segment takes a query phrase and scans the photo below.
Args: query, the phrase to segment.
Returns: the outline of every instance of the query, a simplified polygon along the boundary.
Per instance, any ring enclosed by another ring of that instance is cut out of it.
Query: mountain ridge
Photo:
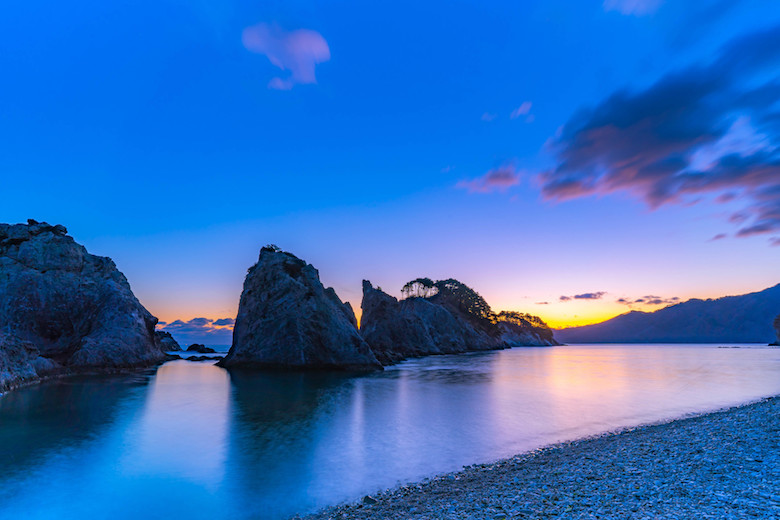
[[[653,312],[631,311],[597,324],[555,330],[556,339],[568,343],[693,343],[725,342],[744,343],[768,343],[773,341],[775,336],[773,321],[780,311],[780,283],[763,290],[739,295],[733,295],[712,299],[695,298],[663,308]]]

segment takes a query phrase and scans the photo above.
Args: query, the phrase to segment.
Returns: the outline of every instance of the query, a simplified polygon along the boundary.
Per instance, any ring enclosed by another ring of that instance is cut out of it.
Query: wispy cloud
[[[599,291],[597,292],[591,292],[573,295],[571,296],[563,295],[559,297],[559,301],[565,302],[575,300],[597,300],[602,298],[607,293],[604,291]]]
[[[669,297],[667,298],[655,295],[646,295],[639,298],[626,298],[626,297],[617,299],[616,302],[622,304],[630,306],[637,305],[649,305],[653,306],[664,305],[672,305],[680,302],[680,297]]]
[[[481,120],[486,122],[490,122],[496,119],[497,115],[497,114],[486,112],[482,114],[481,119]]]
[[[617,91],[593,108],[574,115],[548,145],[557,160],[557,166],[540,174],[544,198],[557,200],[624,192],[642,200],[651,208],[677,203],[693,205],[705,201],[743,205],[734,215],[743,219],[735,235],[741,237],[767,235],[773,239],[780,236],[780,79],[777,58],[780,54],[780,27],[738,39],[724,48],[713,62],[704,66],[692,66],[664,77],[648,88],[639,92]]]
[[[662,5],[662,0],[604,0],[603,7],[605,11],[617,11],[625,15],[643,16],[654,13]]]
[[[491,170],[480,177],[470,180],[466,180],[458,182],[456,187],[464,189],[471,193],[481,193],[504,192],[511,187],[519,184],[521,175],[511,163]]]
[[[291,73],[286,77],[275,77],[269,81],[268,88],[282,90],[288,90],[297,84],[316,84],[315,65],[330,60],[330,49],[325,39],[317,31],[302,29],[287,31],[274,24],[261,23],[244,29],[242,36],[242,41],[246,49],[253,52],[265,55],[273,65]]]
[[[529,114],[533,104],[529,101],[525,101],[517,108],[513,110],[510,114],[510,119],[514,119],[518,118],[522,116],[526,116]]]

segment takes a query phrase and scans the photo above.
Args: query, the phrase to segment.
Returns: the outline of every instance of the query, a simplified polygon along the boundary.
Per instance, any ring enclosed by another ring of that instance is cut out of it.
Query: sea
[[[133,374],[71,377],[19,389],[0,396],[0,519],[281,519],[356,500],[388,488],[458,470],[467,465],[491,462],[555,443],[721,409],[780,394],[780,349],[760,345],[726,344],[703,345],[613,344],[515,348],[507,350],[413,359],[372,374],[302,373],[266,373],[223,370],[209,362],[171,361],[155,369]]]

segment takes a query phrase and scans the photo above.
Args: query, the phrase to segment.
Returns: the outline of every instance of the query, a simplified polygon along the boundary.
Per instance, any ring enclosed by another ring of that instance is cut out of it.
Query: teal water
[[[20,389],[0,397],[0,519],[170,519],[174,518],[213,519],[283,518],[368,494],[394,485],[460,469],[464,465],[495,460],[555,442],[738,404],[780,393],[780,348],[722,348],[712,345],[595,345],[521,349],[411,360],[380,373],[356,377],[328,374],[284,374],[230,373],[207,362],[174,361],[142,374],[69,378]]]

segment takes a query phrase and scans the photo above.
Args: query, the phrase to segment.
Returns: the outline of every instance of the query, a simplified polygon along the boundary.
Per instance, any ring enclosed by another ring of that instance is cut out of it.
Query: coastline
[[[166,358],[149,365],[133,365],[109,367],[86,367],[82,369],[70,369],[32,378],[20,380],[8,385],[0,387],[0,398],[9,393],[20,389],[51,381],[81,376],[114,375],[141,373],[148,370],[155,370],[167,362],[183,358],[172,358],[170,354],[166,354]]]
[[[309,520],[403,518],[436,519],[482,518],[494,520],[518,518],[707,518],[780,517],[780,395],[743,405],[626,429],[553,445],[495,462],[468,466],[460,471],[387,490],[357,502],[328,507],[314,514],[294,517]]]

